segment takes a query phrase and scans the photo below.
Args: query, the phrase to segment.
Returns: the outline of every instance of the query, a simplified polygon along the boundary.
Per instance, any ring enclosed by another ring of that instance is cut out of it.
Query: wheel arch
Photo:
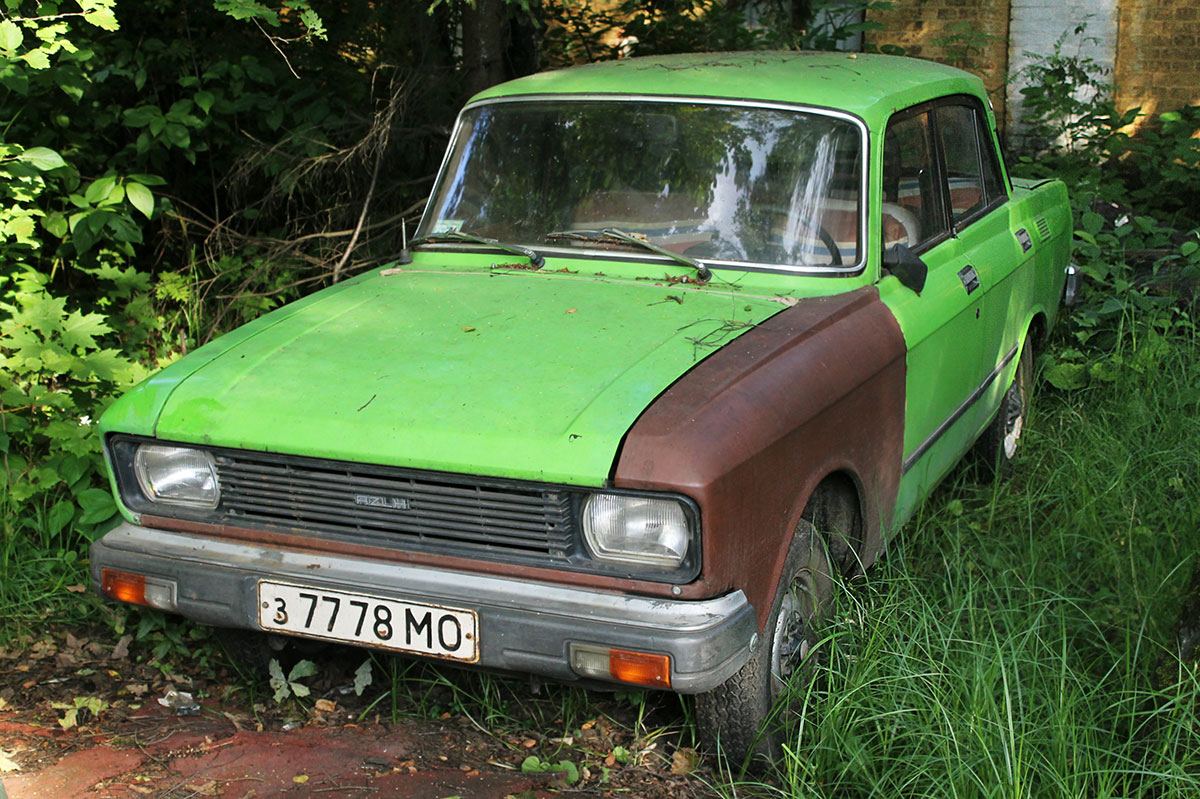
[[[844,576],[866,568],[863,560],[865,543],[864,504],[861,482],[854,473],[848,470],[839,470],[824,476],[806,499],[801,517],[811,523],[818,534],[824,537],[831,559]]]

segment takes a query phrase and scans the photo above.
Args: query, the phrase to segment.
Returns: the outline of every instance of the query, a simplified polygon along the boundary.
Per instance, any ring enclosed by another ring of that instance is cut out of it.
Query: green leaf
[[[53,506],[47,515],[47,532],[51,535],[56,535],[60,532],[71,522],[75,515],[75,505],[71,502],[67,500],[61,500]]]
[[[1187,241],[1182,244],[1180,248],[1180,253],[1185,257],[1190,256],[1200,250],[1200,244],[1195,241]]]
[[[299,679],[315,675],[319,669],[314,662],[309,660],[301,660],[292,668],[288,675],[289,682],[294,682]]]
[[[115,31],[120,28],[114,13],[111,9],[101,9],[84,14],[84,20],[104,30],[111,31]]]
[[[162,118],[161,110],[155,106],[149,105],[145,105],[125,110],[122,115],[123,123],[128,126],[133,127],[143,127],[150,124],[153,120]]]
[[[80,493],[76,498],[84,512],[79,521],[84,524],[93,524],[104,521],[113,516],[117,510],[115,502],[110,491],[96,488],[91,488]]]
[[[190,135],[187,129],[184,125],[177,123],[171,123],[166,125],[165,130],[167,135],[167,139],[174,145],[182,149],[187,149],[190,145]]]
[[[79,359],[79,367],[75,372],[76,376],[83,379],[93,377],[99,380],[126,385],[131,385],[144,377],[147,370],[135,361],[131,361],[118,351],[113,349],[106,349],[91,353]]]
[[[1046,370],[1046,379],[1051,385],[1060,390],[1069,391],[1085,387],[1088,383],[1088,369],[1084,364],[1057,362]]]
[[[31,165],[41,171],[48,171],[66,166],[65,162],[56,151],[45,147],[34,147],[24,151],[18,156],[17,160]]]
[[[117,183],[112,189],[106,198],[102,201],[102,205],[110,206],[120,204],[124,201],[126,192],[125,188],[121,183]]]
[[[24,35],[20,27],[15,23],[10,20],[4,20],[0,25],[0,50],[11,52],[15,52],[22,44]]]
[[[13,237],[20,241],[29,239],[34,231],[35,225],[33,218],[26,216],[18,216],[7,221],[0,230],[4,235]]]
[[[262,19],[272,26],[277,28],[280,24],[278,13],[264,5],[253,0],[214,0],[214,7],[218,10],[226,13],[235,20],[256,19]]]
[[[97,345],[93,337],[112,331],[102,314],[94,313],[85,315],[78,311],[73,311],[64,322],[61,332],[61,339],[64,346],[72,349],[78,347],[89,349],[94,349]]]
[[[66,299],[61,297],[52,297],[41,293],[35,294],[19,295],[23,311],[16,317],[18,322],[26,324],[31,328],[47,336],[60,328],[65,314]]]
[[[54,71],[54,78],[59,88],[77,103],[81,100],[90,82],[77,68],[69,67],[60,67]]]
[[[128,179],[142,184],[145,186],[156,186],[165,185],[167,181],[163,178],[157,175],[138,173],[127,175]]]
[[[1083,214],[1081,221],[1084,229],[1089,233],[1094,236],[1103,228],[1105,221],[1103,217],[1096,213],[1090,211]]]
[[[212,92],[202,90],[196,93],[194,99],[196,106],[200,108],[207,115],[215,101],[215,97]]]
[[[60,213],[51,213],[42,219],[42,225],[44,229],[52,235],[60,239],[65,237],[68,231],[68,225],[66,217]]]
[[[277,704],[282,702],[287,699],[291,692],[287,680],[282,672],[282,668],[277,659],[273,658],[269,661],[268,669],[270,677],[269,684],[274,692],[274,700]]]
[[[116,178],[113,176],[105,176],[94,181],[90,184],[85,192],[85,198],[89,203],[98,204],[106,200],[116,184]]]
[[[126,183],[125,188],[127,198],[132,205],[148,219],[151,217],[154,206],[154,199],[153,194],[146,186],[139,183],[130,181]]]
[[[43,70],[49,68],[50,64],[47,52],[43,49],[39,48],[28,52],[22,55],[21,59],[33,69],[38,70]]]

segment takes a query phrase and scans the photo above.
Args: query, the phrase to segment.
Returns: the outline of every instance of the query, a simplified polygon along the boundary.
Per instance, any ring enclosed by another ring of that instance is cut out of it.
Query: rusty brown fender
[[[677,491],[693,497],[700,505],[703,531],[701,589],[688,595],[716,594],[741,587],[757,611],[760,626],[765,622],[792,536],[809,496],[824,477],[839,471],[850,475],[860,490],[864,525],[863,565],[873,561],[894,510],[901,473],[905,396],[905,344],[898,323],[872,286],[848,294],[804,300],[757,326],[702,362],[655,401],[631,428],[614,469],[614,483],[618,488]]]

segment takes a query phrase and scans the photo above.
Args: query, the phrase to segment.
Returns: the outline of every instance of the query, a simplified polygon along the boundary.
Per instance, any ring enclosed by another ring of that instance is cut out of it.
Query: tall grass
[[[1009,482],[977,484],[963,472],[942,488],[893,543],[890,552],[869,576],[844,586],[841,605],[823,629],[827,657],[805,695],[776,787],[731,782],[719,789],[727,795],[771,793],[801,797],[1194,797],[1200,795],[1200,684],[1196,664],[1177,658],[1174,628],[1200,540],[1200,343],[1191,335],[1156,344],[1153,357],[1140,356],[1132,344],[1120,372],[1079,392],[1057,393],[1041,388],[1020,469]]]

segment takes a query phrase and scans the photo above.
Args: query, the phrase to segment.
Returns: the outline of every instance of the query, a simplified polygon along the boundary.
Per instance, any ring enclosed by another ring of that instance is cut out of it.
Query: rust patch
[[[624,593],[675,598],[697,598],[705,594],[701,585],[682,586],[682,593],[673,593],[672,584],[531,566],[506,564],[465,557],[444,556],[323,540],[304,535],[251,529],[176,519],[143,514],[140,523],[147,527],[195,534],[300,552],[321,552],[382,561],[413,564],[483,574],[503,576]]]
[[[614,482],[620,488],[674,491],[692,496],[701,506],[703,533],[703,569],[699,583],[710,596],[741,587],[757,610],[760,625],[765,621],[792,535],[809,496],[824,477],[838,471],[852,475],[864,499],[864,565],[874,560],[893,514],[901,471],[905,393],[905,345],[899,326],[872,286],[840,296],[805,299],[756,326],[706,359],[662,395],[634,424],[615,465]]]

